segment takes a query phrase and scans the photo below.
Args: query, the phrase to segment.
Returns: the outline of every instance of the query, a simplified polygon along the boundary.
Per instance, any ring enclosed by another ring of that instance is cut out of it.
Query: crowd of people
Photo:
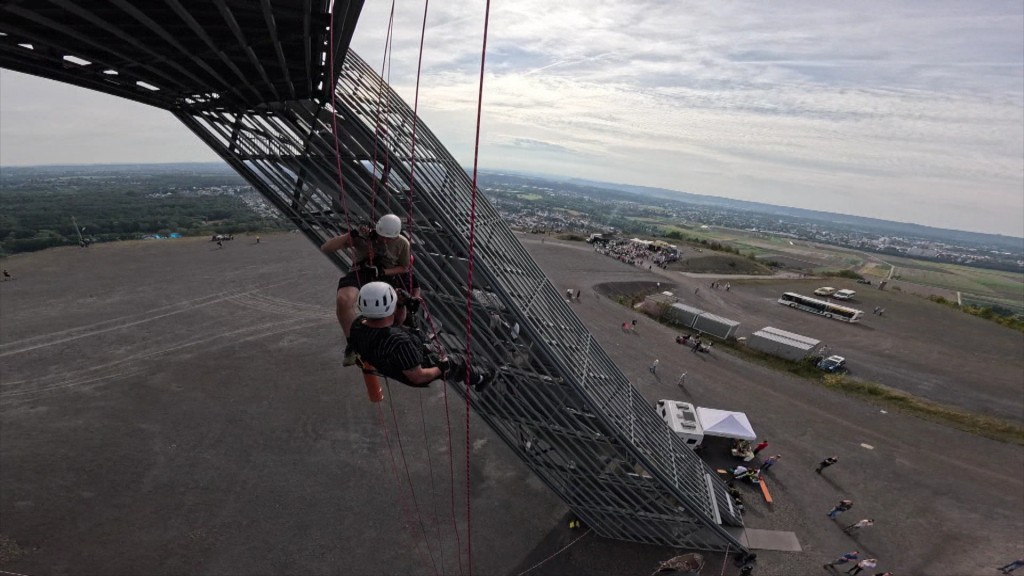
[[[654,267],[666,269],[669,264],[679,260],[680,254],[678,250],[667,248],[658,249],[648,244],[629,241],[620,241],[595,246],[595,251],[628,264],[647,269]]]

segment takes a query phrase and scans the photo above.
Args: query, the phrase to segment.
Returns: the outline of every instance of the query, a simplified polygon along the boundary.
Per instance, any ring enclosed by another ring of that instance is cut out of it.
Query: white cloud
[[[940,226],[1024,235],[1024,8],[1018,2],[966,3],[729,3],[526,1],[493,6],[489,31],[480,163],[483,167],[536,170],[887,218]],[[483,20],[482,4],[463,2],[430,6],[419,111],[461,162],[471,162]],[[404,4],[398,11],[390,81],[402,95],[412,94],[423,5]],[[353,47],[372,61],[383,56],[376,38],[386,26],[373,26],[378,6],[367,6]]]
[[[532,170],[959,228],[1024,236],[1024,8],[1018,0],[971,3],[952,1],[821,3],[796,2],[712,3],[525,0],[492,4],[484,92],[480,161],[482,168]],[[7,164],[56,162],[212,160],[216,158],[168,114],[116,99],[5,72],[0,73],[0,162]],[[457,158],[467,166],[473,159],[484,2],[457,1],[430,4],[420,92],[419,113]],[[414,95],[423,3],[400,2],[396,10],[393,49],[387,68],[389,81],[410,104]],[[377,70],[382,68],[390,2],[367,2],[352,46]]]

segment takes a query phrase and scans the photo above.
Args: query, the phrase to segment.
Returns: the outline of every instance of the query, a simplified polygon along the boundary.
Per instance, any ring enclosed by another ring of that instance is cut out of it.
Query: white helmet
[[[375,319],[387,318],[395,312],[397,301],[397,294],[392,286],[384,282],[369,282],[361,288],[358,295],[358,305],[360,313],[366,318]]]
[[[386,214],[379,219],[376,225],[376,231],[379,236],[386,238],[394,238],[400,235],[401,227],[401,220],[396,214]]]

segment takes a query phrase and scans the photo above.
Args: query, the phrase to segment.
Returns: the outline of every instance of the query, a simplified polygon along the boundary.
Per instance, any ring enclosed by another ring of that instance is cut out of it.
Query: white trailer
[[[705,437],[711,436],[752,441],[758,439],[745,413],[702,407],[697,407],[687,402],[664,399],[657,402],[656,409],[671,430],[685,442],[690,448],[695,449],[701,446]]]

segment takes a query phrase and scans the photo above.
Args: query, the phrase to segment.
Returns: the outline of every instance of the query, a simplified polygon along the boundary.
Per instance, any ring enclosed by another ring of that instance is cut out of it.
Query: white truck
[[[705,438],[709,436],[752,441],[758,439],[744,413],[703,407],[696,407],[690,403],[674,400],[664,399],[657,402],[656,410],[672,431],[684,441],[692,450],[701,446]]]

